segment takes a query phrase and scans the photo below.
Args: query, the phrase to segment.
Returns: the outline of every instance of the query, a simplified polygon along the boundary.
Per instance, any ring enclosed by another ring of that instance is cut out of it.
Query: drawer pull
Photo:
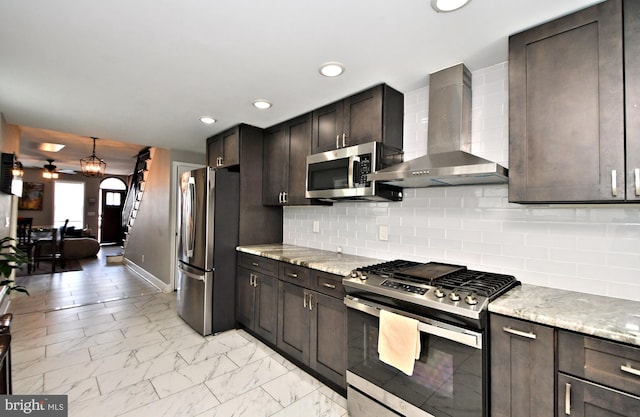
[[[570,383],[566,383],[565,388],[565,414],[570,416],[571,412],[571,385]]]
[[[322,286],[330,289],[336,289],[336,285],[335,284],[327,283],[323,283]]]
[[[252,262],[252,266],[257,267],[259,266],[259,263],[256,262]]]
[[[298,274],[294,273],[287,273],[286,275],[289,277],[297,279],[298,278]]]
[[[625,365],[621,365],[620,369],[624,372],[637,376],[640,376],[640,370],[636,369],[633,368],[633,367]]]
[[[611,180],[612,196],[615,197],[617,196],[617,172],[616,170],[612,170],[611,173]]]
[[[510,328],[511,327],[503,327],[503,331],[511,334],[531,339],[535,340],[537,338],[536,334],[522,331]]]

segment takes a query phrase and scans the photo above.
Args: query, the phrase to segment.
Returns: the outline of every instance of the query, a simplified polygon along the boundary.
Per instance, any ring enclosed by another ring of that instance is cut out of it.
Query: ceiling
[[[312,1],[288,0],[138,0],[134,1],[74,0],[41,1],[1,0],[0,5],[0,109],[8,123],[22,127],[20,158],[28,166],[42,166],[47,154],[33,152],[34,144],[45,141],[69,142],[66,149],[51,156],[61,168],[79,170],[78,158],[91,154],[91,136],[98,137],[96,154],[107,161],[107,170],[113,174],[119,164],[126,165],[144,145],[205,153],[205,138],[243,121],[259,127],[269,126],[382,82],[404,92],[428,85],[428,74],[463,61],[473,71],[507,60],[507,36],[537,24],[601,1],[587,0],[473,0],[464,8],[452,13],[435,13],[428,0],[334,0]],[[346,66],[343,76],[327,79],[318,73],[320,64],[336,60]],[[259,111],[250,104],[259,97],[272,101],[273,108]],[[209,114],[219,122],[204,126],[197,117]]]

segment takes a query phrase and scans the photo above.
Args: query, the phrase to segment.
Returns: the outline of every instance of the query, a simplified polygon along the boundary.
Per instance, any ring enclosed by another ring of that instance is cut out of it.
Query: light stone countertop
[[[515,288],[489,304],[489,311],[507,316],[586,334],[633,345],[640,346],[640,302],[525,284]],[[285,244],[265,244],[236,247],[238,251],[306,267],[346,277],[353,269],[382,262],[383,260]]]
[[[554,327],[573,331],[633,345],[640,346],[640,302],[557,289],[524,284],[513,289],[489,304],[489,311],[504,315]]]
[[[342,276],[347,276],[356,268],[379,263],[384,262],[384,260],[340,253],[286,244],[264,244],[262,245],[238,246],[238,251],[281,261],[314,269]]]

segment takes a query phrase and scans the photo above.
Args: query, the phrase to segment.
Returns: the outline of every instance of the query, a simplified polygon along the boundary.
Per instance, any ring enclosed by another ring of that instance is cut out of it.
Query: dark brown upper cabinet
[[[623,202],[640,200],[640,59],[640,6],[637,1],[610,0],[541,25],[510,37],[509,44],[509,197],[510,202],[531,203]]]
[[[404,102],[403,94],[385,84],[381,84],[313,111],[313,124],[311,153],[318,153],[358,144],[377,141],[402,150]]]
[[[269,128],[265,132],[264,140],[263,205],[312,205],[315,201],[305,198],[306,184],[306,156],[311,153],[311,133],[312,123],[311,112]]]
[[[219,168],[234,166],[240,164],[240,126],[236,126],[221,133],[207,139],[207,156],[208,166]]]

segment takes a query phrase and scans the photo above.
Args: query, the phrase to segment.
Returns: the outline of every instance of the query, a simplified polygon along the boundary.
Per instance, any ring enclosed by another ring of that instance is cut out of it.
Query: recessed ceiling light
[[[202,116],[198,119],[203,123],[208,124],[212,124],[216,122],[217,121],[213,118],[209,116]]]
[[[253,101],[253,106],[259,109],[267,109],[271,107],[272,107],[272,103],[270,101],[262,99],[258,99]]]
[[[457,10],[461,8],[470,2],[470,0],[431,0],[431,5],[433,9],[437,12],[449,12]]]
[[[323,75],[327,77],[335,77],[341,75],[345,69],[343,64],[336,62],[329,62],[324,64],[320,67],[319,72]]]
[[[44,142],[46,143],[41,143],[38,147],[38,149],[43,151],[50,152],[58,152],[66,146],[62,144],[50,143],[48,143]]]

